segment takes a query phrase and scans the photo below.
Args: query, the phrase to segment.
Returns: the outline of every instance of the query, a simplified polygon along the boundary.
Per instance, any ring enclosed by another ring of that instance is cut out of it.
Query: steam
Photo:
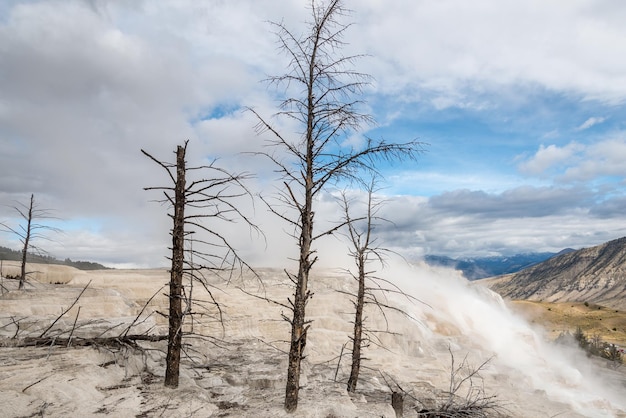
[[[385,271],[385,276],[391,277],[398,286],[426,304],[414,304],[404,303],[404,309],[411,312],[422,325],[420,329],[423,349],[441,353],[442,337],[455,350],[469,350],[486,358],[493,356],[491,363],[497,374],[508,374],[511,383],[521,392],[543,391],[550,400],[567,404],[576,412],[587,417],[613,417],[617,411],[626,411],[626,392],[623,375],[595,363],[577,349],[558,345],[547,340],[540,329],[531,325],[508,308],[500,296],[479,285],[471,284],[457,272],[449,269],[433,268],[426,265],[412,266],[396,263]]]

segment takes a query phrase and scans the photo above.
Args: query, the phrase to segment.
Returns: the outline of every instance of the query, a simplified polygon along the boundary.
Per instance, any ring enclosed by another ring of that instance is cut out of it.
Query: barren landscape
[[[282,407],[287,359],[288,326],[280,317],[282,307],[255,296],[286,302],[290,290],[284,273],[280,269],[258,268],[259,278],[247,274],[226,283],[215,277],[211,279],[212,292],[223,310],[223,326],[212,312],[209,319],[194,324],[196,336],[187,338],[179,389],[163,388],[165,342],[140,342],[136,345],[75,347],[17,347],[29,336],[37,336],[74,302],[82,290],[89,285],[72,309],[57,322],[47,335],[78,340],[89,337],[120,335],[133,322],[132,333],[166,334],[165,308],[167,300],[160,289],[169,281],[166,270],[118,270],[80,271],[69,267],[38,265],[32,269],[39,271],[23,291],[15,290],[15,281],[2,279],[3,293],[0,299],[1,318],[2,364],[0,371],[0,400],[3,406],[2,416],[17,417],[45,416],[194,417],[228,416],[271,417],[287,416]],[[338,358],[350,332],[351,304],[339,290],[349,290],[353,284],[346,274],[321,269],[312,282],[314,294],[309,309],[312,326],[307,346],[301,401],[295,417],[396,417],[390,403],[391,390],[405,391],[404,416],[418,416],[415,408],[428,409],[441,400],[449,386],[452,351],[458,364],[467,356],[468,364],[477,366],[488,360],[476,383],[486,396],[495,396],[504,417],[626,417],[626,390],[623,367],[615,370],[606,363],[589,359],[577,349],[551,344],[544,331],[512,313],[499,296],[479,286],[470,286],[457,272],[420,266],[395,266],[384,272],[399,286],[422,302],[414,302],[399,296],[388,299],[389,304],[407,311],[410,317],[391,311],[384,317],[372,309],[367,316],[371,328],[392,332],[379,334],[379,341],[365,349],[366,362],[355,396],[349,396],[344,387],[349,369],[348,355]],[[5,261],[4,274],[11,274],[11,268]],[[142,313],[143,305],[157,293]],[[201,300],[202,291],[194,290]]]

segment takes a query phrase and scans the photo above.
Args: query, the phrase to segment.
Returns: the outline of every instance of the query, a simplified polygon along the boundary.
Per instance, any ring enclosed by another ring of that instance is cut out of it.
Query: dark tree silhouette
[[[33,241],[44,240],[51,240],[45,232],[60,232],[60,229],[40,223],[41,220],[52,219],[58,219],[51,215],[51,210],[47,209],[39,208],[35,202],[34,194],[31,194],[28,205],[20,203],[12,208],[18,213],[24,221],[17,227],[12,227],[5,223],[0,223],[4,230],[17,236],[22,244],[21,267],[18,289],[23,289],[25,283],[27,279],[27,275],[31,273],[26,271],[27,259],[28,252],[34,252],[40,256],[46,253],[43,249],[33,243]]]
[[[231,174],[212,163],[208,165],[196,167],[187,167],[185,159],[188,142],[176,148],[176,164],[162,162],[143,150],[144,154],[165,169],[173,185],[166,187],[148,187],[144,190],[162,190],[165,196],[162,202],[170,204],[174,211],[168,215],[173,219],[169,295],[169,321],[168,350],[166,360],[165,386],[174,387],[178,386],[184,322],[185,317],[193,315],[193,282],[199,282],[209,294],[212,303],[217,307],[221,321],[221,308],[213,296],[202,272],[207,270],[230,276],[236,270],[251,269],[225,237],[216,229],[216,223],[232,222],[242,220],[255,230],[259,230],[237,206],[238,199],[247,196],[252,197],[242,182],[250,176],[246,174]],[[202,173],[210,173],[210,177],[189,181],[188,173],[198,171]],[[186,290],[183,282],[184,276],[188,276],[190,285]],[[183,310],[183,301],[186,306]]]
[[[293,317],[287,318],[291,326],[291,334],[284,409],[290,412],[297,410],[301,368],[309,325],[306,319],[306,305],[311,296],[309,288],[309,274],[317,259],[313,245],[316,239],[332,231],[317,233],[314,224],[315,213],[314,206],[315,197],[330,183],[342,179],[354,179],[362,171],[376,171],[376,162],[383,160],[394,160],[400,158],[415,158],[421,150],[420,142],[391,143],[369,139],[360,147],[347,146],[345,139],[351,134],[372,122],[371,115],[359,112],[362,102],[358,97],[370,76],[353,70],[352,65],[359,56],[343,56],[340,52],[344,45],[343,36],[349,25],[339,22],[347,13],[341,0],[315,1],[310,2],[311,18],[304,35],[298,35],[281,23],[275,23],[279,44],[289,60],[286,74],[269,78],[268,82],[285,91],[285,96],[275,117],[296,121],[302,128],[296,140],[280,132],[275,123],[251,109],[258,119],[257,131],[270,134],[272,139],[267,142],[271,151],[259,153],[272,160],[281,175],[284,189],[279,192],[274,203],[264,199],[271,211],[292,227],[299,251],[297,273],[287,273],[294,286],[293,300],[289,300]]]

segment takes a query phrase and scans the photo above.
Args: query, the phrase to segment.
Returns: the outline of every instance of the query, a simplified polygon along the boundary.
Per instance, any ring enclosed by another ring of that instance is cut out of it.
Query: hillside
[[[560,255],[516,273],[490,279],[481,280],[480,282],[505,297],[512,299],[522,299],[534,301],[557,302],[584,302],[593,303],[622,310],[626,310],[626,237],[597,246],[583,249]]]
[[[97,270],[106,269],[106,267],[98,263],[86,261],[74,261],[69,258],[61,260],[49,255],[43,255],[28,253],[27,256],[27,263],[49,264],[58,265],[63,265],[83,270]],[[0,260],[7,261],[22,261],[22,251],[14,250],[6,247],[0,246]]]
[[[58,264],[51,264],[47,263],[43,264],[33,263],[27,263],[27,270],[29,273],[27,276],[27,282],[33,281],[41,283],[50,283],[63,284],[71,281],[74,276],[81,274],[82,271],[74,267]],[[2,260],[2,277],[18,277],[20,273],[21,263],[18,261],[8,261]]]
[[[626,311],[611,309],[590,303],[572,302],[553,303],[523,300],[515,300],[509,306],[533,323],[541,324],[550,338],[554,340],[562,333],[574,333],[578,327],[588,336],[598,336],[601,340],[626,348]]]
[[[167,298],[160,289],[169,281],[165,270],[126,270],[82,271],[66,268],[66,276],[32,281],[24,292],[15,290],[13,280],[4,280],[5,289],[0,297],[0,403],[15,416],[227,417],[284,417],[283,403],[288,324],[280,319],[282,307],[255,298],[252,294],[284,301],[290,293],[289,281],[280,269],[259,269],[262,285],[250,275],[232,281],[229,286],[213,276],[208,283],[222,307],[224,326],[213,320],[215,312],[208,311],[209,319],[194,323],[195,331],[206,337],[188,339],[181,371],[181,386],[175,390],[163,388],[165,342],[143,344],[144,352],[128,346],[122,349],[62,347],[13,347],[15,341],[30,335],[37,335],[73,302],[85,285],[90,284],[78,303],[49,332],[61,336],[76,324],[73,337],[119,333],[141,313],[133,331],[163,333],[166,319],[155,313],[165,311]],[[465,357],[472,366],[488,361],[476,383],[489,395],[495,395],[509,417],[626,417],[624,373],[590,359],[574,348],[552,345],[540,330],[513,313],[496,294],[478,285],[470,285],[456,271],[419,266],[393,265],[384,273],[398,286],[422,301],[414,303],[398,295],[389,295],[385,303],[408,312],[409,316],[391,310],[385,318],[375,309],[368,311],[370,328],[392,332],[379,334],[365,350],[367,361],[355,397],[344,391],[349,368],[348,356],[344,351],[342,362],[337,361],[351,329],[351,305],[343,293],[353,288],[353,282],[347,273],[318,269],[311,282],[314,295],[307,310],[312,321],[307,347],[300,407],[293,417],[311,418],[396,417],[390,402],[390,389],[384,378],[392,378],[413,396],[405,402],[405,416],[417,416],[412,407],[434,405],[449,387],[451,351],[456,357],[458,365]],[[198,299],[208,298],[199,287],[193,291]],[[145,312],[141,307],[155,294]]]

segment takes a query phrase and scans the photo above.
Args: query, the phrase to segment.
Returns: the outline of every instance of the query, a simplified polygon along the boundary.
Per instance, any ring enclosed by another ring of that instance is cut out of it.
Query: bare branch
[[[46,334],[66,313],[70,311],[72,307],[76,304],[82,295],[86,290],[92,281],[90,280],[81,291],[79,294],[70,306],[66,309],[52,322],[50,326],[45,329],[39,336],[39,338],[43,338]]]
[[[164,285],[156,291],[146,302],[135,318],[127,328],[122,332],[121,336],[126,336],[130,330],[137,322],[147,307],[156,296],[158,294],[164,289],[166,285]]]

